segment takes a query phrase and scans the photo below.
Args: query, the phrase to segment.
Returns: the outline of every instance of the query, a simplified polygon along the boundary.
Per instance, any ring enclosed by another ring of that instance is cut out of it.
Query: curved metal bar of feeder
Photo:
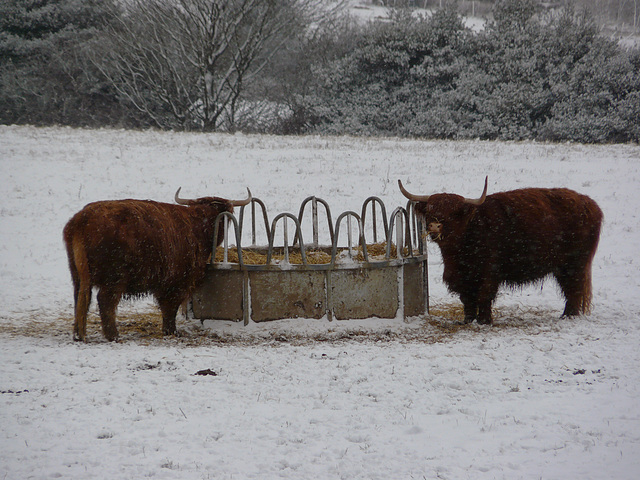
[[[412,215],[413,209],[405,211],[405,238],[407,239],[406,244],[409,250],[409,255],[414,257],[413,248],[414,243],[419,243],[416,237],[417,237],[417,227],[416,223],[412,222],[412,218],[415,222],[416,218],[415,214]]]
[[[328,204],[324,199],[318,198],[314,196],[309,196],[302,202],[299,210],[298,219],[301,226],[305,209],[307,203],[314,200],[320,203],[324,206],[328,224],[329,232],[330,239],[332,244],[334,243],[334,227],[331,220],[331,213],[330,208]],[[297,236],[294,240],[294,246],[297,240]]]
[[[275,231],[278,220],[285,217],[285,223],[287,218],[293,220],[296,227],[296,231],[294,239],[299,238],[300,240],[300,249],[303,265],[307,267],[306,253],[300,225],[297,217],[290,213],[281,213],[274,218],[271,229],[269,233],[269,241],[266,264],[270,266],[272,257],[275,237]],[[287,251],[287,257],[288,255],[288,246],[285,241],[284,247]]]
[[[386,239],[389,236],[387,215],[386,212],[386,208],[383,202],[379,197],[375,196],[369,196],[364,202],[362,207],[362,211],[361,215],[363,226],[364,228],[366,225],[366,209],[368,204],[371,203],[372,207],[373,225],[372,223],[374,238],[374,243],[377,239],[376,233],[375,216],[375,204],[377,203],[380,208],[383,221],[384,235]]]
[[[422,219],[419,215],[416,214],[415,208],[416,202],[408,201],[407,204],[407,210],[409,213],[409,217],[411,220],[412,233],[412,237],[417,244],[418,254],[424,254],[425,248],[425,244],[423,234],[424,227]]]
[[[233,222],[236,239],[236,247],[238,255],[238,262],[242,269],[244,267],[241,244],[241,236],[239,228],[238,221],[232,213],[228,212],[222,212],[217,216],[215,220],[213,242],[212,259],[212,263],[216,262],[215,261],[215,254],[217,246],[217,241],[220,221],[222,221],[224,217],[230,218]],[[228,249],[228,247],[226,246],[223,248]]]
[[[393,237],[394,225],[398,216],[401,216],[407,226],[409,219],[409,215],[406,209],[402,207],[397,207],[392,213],[390,219],[389,231],[390,233],[387,243],[387,251],[386,255],[389,260],[391,257],[391,241]],[[410,235],[407,238],[407,244],[409,252],[409,256],[413,256],[413,250]],[[401,257],[405,257],[402,253],[402,246],[397,241],[396,250],[398,252],[400,252]]]
[[[406,210],[409,211],[415,207],[415,205],[417,202],[410,200],[408,200],[406,204]]]
[[[255,245],[255,204],[257,203],[261,208],[265,229],[268,236],[269,228],[269,224],[267,212],[265,204],[258,198],[252,197],[250,204],[252,208],[252,245]],[[242,236],[244,225],[244,211],[246,206],[242,205],[240,209],[239,219],[240,229],[240,235]]]
[[[332,245],[331,263],[332,269],[335,264],[335,261],[337,253],[338,243],[339,237],[340,225],[342,221],[345,217],[350,216],[355,217],[358,223],[359,231],[359,237],[360,241],[363,251],[364,262],[368,264],[368,257],[365,238],[364,234],[362,221],[360,217],[356,212],[352,211],[345,211],[338,217],[336,221],[335,232],[335,238]]]
[[[411,217],[409,212],[405,210],[403,213],[405,220],[406,230],[405,228],[406,236],[405,235],[406,240],[405,245],[407,246],[409,255],[411,258],[415,255],[413,250],[414,250],[411,234],[411,223],[410,221]]]
[[[418,234],[417,229],[417,216],[415,212],[415,207],[417,202],[408,199],[406,209],[409,214],[409,218],[415,220],[407,224],[406,233],[407,236],[413,234],[414,241],[420,245],[421,241],[417,237]],[[410,228],[413,227],[413,230]]]

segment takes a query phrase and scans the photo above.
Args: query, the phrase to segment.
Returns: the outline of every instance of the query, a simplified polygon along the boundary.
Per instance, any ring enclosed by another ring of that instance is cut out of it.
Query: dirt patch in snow
[[[463,310],[459,303],[437,305],[430,309],[430,315],[415,317],[409,322],[386,321],[380,324],[377,319],[351,325],[349,321],[314,321],[314,328],[308,328],[308,319],[267,322],[246,327],[232,322],[223,322],[232,329],[218,329],[215,321],[202,322],[192,319],[178,319],[179,335],[165,338],[162,334],[162,317],[158,311],[119,312],[117,322],[120,342],[133,343],[145,345],[174,343],[178,346],[190,347],[210,345],[243,345],[286,344],[301,345],[320,342],[404,342],[436,343],[454,340],[462,336],[478,334],[489,334],[493,331],[522,332],[530,335],[559,329],[565,323],[579,320],[563,319],[559,321],[557,312],[538,308],[504,307],[494,309],[494,325],[462,324]],[[19,336],[39,338],[71,339],[74,318],[70,315],[60,315],[52,320],[40,320],[35,316],[26,316],[19,321],[0,322],[0,336]],[[101,331],[100,319],[97,313],[89,313],[87,325],[88,343],[106,342]]]

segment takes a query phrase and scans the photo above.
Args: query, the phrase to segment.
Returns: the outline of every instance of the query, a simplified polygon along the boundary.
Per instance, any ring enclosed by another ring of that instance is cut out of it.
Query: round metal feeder
[[[219,227],[224,229],[223,242],[209,264],[204,282],[192,297],[193,317],[203,320],[209,319],[259,322],[289,318],[359,319],[373,317],[402,319],[428,312],[427,254],[422,235],[423,228],[413,212],[413,204],[396,208],[387,219],[385,204],[377,197],[370,197],[363,203],[361,214],[351,211],[343,212],[333,223],[329,206],[324,200],[311,196],[302,202],[298,216],[288,213],[278,214],[270,224],[264,203],[255,197],[249,205],[241,207],[238,218],[225,211],[216,220],[214,239],[218,237]],[[324,207],[329,245],[319,245],[318,205]],[[267,246],[256,246],[257,206],[261,212]],[[245,214],[250,207],[251,245],[243,245]],[[369,254],[373,244],[380,249],[379,241],[385,242],[384,254],[374,256]],[[246,262],[248,254],[265,256],[264,263],[256,264]],[[312,242],[306,244],[303,238],[303,227],[311,228]],[[283,244],[275,245],[277,232],[282,232]],[[322,263],[312,262],[311,258],[324,253]],[[304,215],[310,205],[311,219],[305,223]],[[346,229],[346,243],[340,243],[340,235]],[[235,246],[229,246],[229,233],[235,237]],[[357,237],[353,233],[353,225],[357,225]],[[292,261],[293,255],[301,258],[296,262]]]

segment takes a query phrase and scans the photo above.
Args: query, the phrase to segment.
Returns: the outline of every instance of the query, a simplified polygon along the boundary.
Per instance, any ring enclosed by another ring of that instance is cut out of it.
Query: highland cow
[[[162,313],[164,335],[176,334],[176,316],[179,306],[189,297],[204,278],[206,264],[213,250],[215,220],[223,212],[232,212],[234,207],[248,204],[252,198],[240,201],[232,201],[215,197],[207,197],[190,200],[181,199],[177,190],[175,197],[177,205],[146,200],[115,200],[90,203],[72,217],[66,225],[63,232],[73,284],[75,307],[74,340],[86,341],[86,322],[93,287],[97,287],[97,299],[104,337],[111,341],[117,340],[116,313],[117,306],[122,297],[136,297],[150,294],[154,296]],[[221,244],[223,231],[221,228],[215,245]]]
[[[424,222],[427,234],[440,247],[444,265],[443,280],[451,292],[458,294],[464,308],[464,322],[469,323],[477,319],[480,324],[492,324],[491,308],[501,285],[516,287],[542,280],[549,275],[555,277],[566,300],[563,317],[589,313],[592,298],[591,267],[598,243],[603,215],[601,209],[591,198],[565,188],[527,188],[487,195],[487,179],[485,179],[484,191],[479,199],[467,199],[455,194],[441,193],[430,195],[414,195],[408,192],[399,180],[400,191],[415,204],[415,212]]]

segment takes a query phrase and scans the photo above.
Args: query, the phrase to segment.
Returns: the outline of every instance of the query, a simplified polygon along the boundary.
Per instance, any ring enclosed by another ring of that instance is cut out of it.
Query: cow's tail
[[[584,270],[583,280],[581,313],[586,314],[591,313],[592,301],[593,294],[592,287],[592,266],[593,262],[599,242],[603,218],[603,213],[594,201],[590,207],[591,211],[590,214],[592,226],[589,239],[590,244],[588,260],[587,261]]]
[[[580,308],[582,314],[588,315],[591,311],[592,301],[592,264],[593,256],[586,266],[583,279],[582,294],[582,300]]]
[[[91,300],[91,284],[88,259],[85,247],[80,236],[65,229],[64,236],[72,279],[74,288],[74,329],[73,336],[74,340],[82,341],[86,341],[86,327],[88,310]]]
[[[596,255],[596,251],[600,242],[600,231],[602,228],[602,223],[604,219],[604,215],[597,204],[594,201],[591,207],[591,224],[592,226],[590,239],[591,243],[589,251],[589,258],[585,267],[582,301],[582,313],[587,314],[591,313],[591,300],[593,296],[592,278],[591,271],[593,264],[593,260]]]

